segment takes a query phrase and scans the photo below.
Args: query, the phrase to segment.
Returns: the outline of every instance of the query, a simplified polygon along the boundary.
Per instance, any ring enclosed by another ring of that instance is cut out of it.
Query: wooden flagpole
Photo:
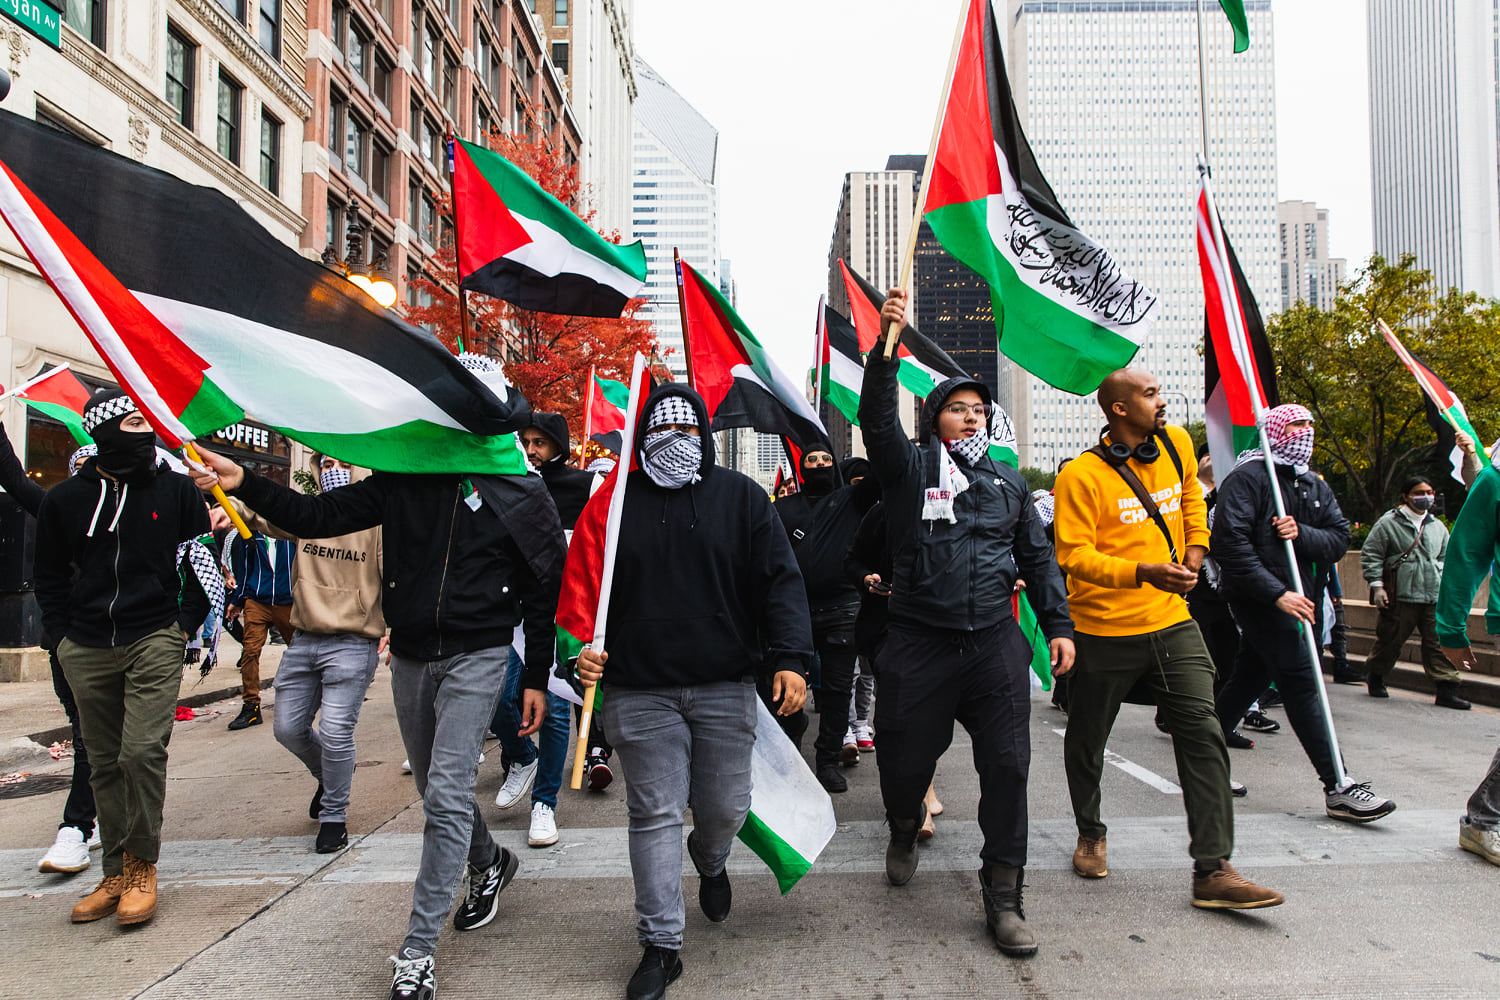
[[[896,286],[908,290],[914,266],[914,259],[935,157],[945,116],[957,59],[971,3],[989,3],[991,0],[961,0],[959,17],[940,97],[939,108],[933,127],[917,200]],[[901,332],[901,325],[885,324],[882,334],[885,338],[884,359],[888,361],[892,358]]]
[[[584,468],[587,464],[585,460],[587,447],[591,434],[591,423],[593,399],[596,388],[596,366],[591,364],[589,379],[585,396],[585,410],[583,422],[583,440],[580,450],[579,467]]]

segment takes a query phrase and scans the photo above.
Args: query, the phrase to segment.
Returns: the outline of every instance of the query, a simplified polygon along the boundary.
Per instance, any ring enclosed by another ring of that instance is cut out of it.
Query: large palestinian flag
[[[1461,431],[1468,435],[1476,448],[1483,455],[1485,445],[1468,418],[1464,405],[1441,378],[1408,350],[1384,319],[1377,321],[1378,328],[1388,344],[1411,373],[1423,393],[1428,422],[1439,436],[1439,453],[1447,453],[1450,460],[1452,477],[1462,484],[1462,453],[1456,446],[1454,432]]]
[[[1160,311],[1157,295],[1131,277],[1109,250],[1076,228],[1040,171],[1017,116],[1002,57],[1000,22],[990,0],[970,0],[935,156],[929,166],[928,193],[922,210],[940,244],[989,283],[1001,352],[1052,386],[1078,394],[1094,392],[1107,374],[1128,364],[1148,335]]]
[[[481,382],[431,335],[396,319],[348,281],[278,242],[229,198],[8,113],[0,114],[0,213],[125,390],[131,394],[163,439],[173,447],[251,416],[312,448],[358,465],[386,471],[524,473],[528,467],[513,432],[528,424],[526,401],[495,376]]]
[[[678,280],[686,322],[684,337],[694,389],[703,397],[715,431],[743,427],[782,436],[797,455],[816,448],[831,450],[826,430],[804,394],[804,389],[782,371],[717,289],[686,262],[679,262]]]
[[[1259,445],[1256,412],[1279,405],[1275,366],[1256,301],[1221,224],[1217,227],[1222,246],[1216,245],[1207,188],[1201,183],[1196,212],[1197,246],[1205,293],[1206,327],[1204,342],[1206,429],[1213,465],[1220,479],[1232,469],[1240,452]],[[1239,352],[1235,330],[1243,331],[1246,354]]]
[[[82,413],[91,396],[90,390],[65,364],[51,369],[13,390],[10,395],[22,400],[36,411],[63,423],[77,442],[81,445],[92,443],[92,438],[83,428]]]
[[[641,242],[622,247],[603,238],[511,161],[483,147],[453,138],[450,149],[460,282],[464,289],[480,292],[530,311],[597,317],[619,317],[628,300],[641,292],[648,272]]]

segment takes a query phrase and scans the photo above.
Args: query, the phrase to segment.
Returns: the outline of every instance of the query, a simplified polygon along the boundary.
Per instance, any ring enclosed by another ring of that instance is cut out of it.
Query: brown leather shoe
[[[1076,873],[1081,877],[1094,879],[1106,877],[1108,873],[1107,862],[1106,838],[1092,838],[1080,835],[1077,840],[1077,844],[1073,857],[1073,866]]]
[[[118,901],[117,918],[120,925],[138,924],[149,920],[155,914],[157,899],[157,866],[132,856],[127,851],[125,858],[124,891]]]
[[[106,875],[95,889],[76,904],[71,913],[71,922],[76,923],[89,922],[100,919],[116,911],[126,884],[125,876],[121,874]]]
[[[1284,902],[1284,896],[1279,892],[1258,886],[1241,876],[1226,860],[1222,860],[1216,870],[1206,875],[1200,876],[1194,872],[1192,906],[1203,908],[1253,909],[1279,905]]]

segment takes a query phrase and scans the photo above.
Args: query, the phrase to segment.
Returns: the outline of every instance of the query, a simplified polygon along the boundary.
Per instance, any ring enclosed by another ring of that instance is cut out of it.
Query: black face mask
[[[116,478],[128,480],[151,474],[156,466],[155,433],[150,431],[128,432],[121,430],[117,422],[112,422],[114,426],[106,425],[96,428],[93,435],[98,446],[96,468]]]
[[[804,468],[802,476],[804,490],[811,495],[818,496],[825,495],[833,491],[837,484],[835,467],[830,466],[824,467]]]

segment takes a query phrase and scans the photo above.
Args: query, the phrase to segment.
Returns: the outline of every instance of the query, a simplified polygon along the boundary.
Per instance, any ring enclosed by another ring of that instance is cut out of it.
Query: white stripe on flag
[[[543,275],[554,277],[563,273],[578,274],[614,289],[628,298],[635,297],[644,286],[644,282],[577,247],[555,230],[543,223],[512,211],[511,215],[527,232],[533,241],[505,255],[505,259],[521,264]]]

